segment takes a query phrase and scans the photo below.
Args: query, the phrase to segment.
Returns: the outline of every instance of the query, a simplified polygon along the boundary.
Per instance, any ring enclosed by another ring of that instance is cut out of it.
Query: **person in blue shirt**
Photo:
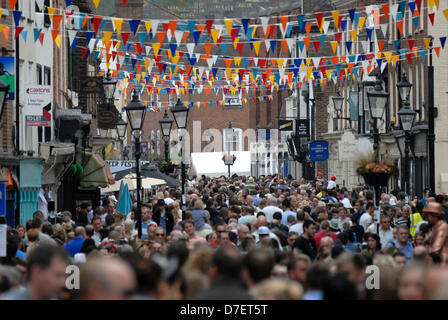
[[[288,226],[287,220],[288,216],[293,216],[295,220],[297,213],[291,210],[291,205],[290,200],[286,199],[282,202],[283,210],[281,224],[285,226]]]
[[[412,243],[409,239],[409,230],[407,227],[403,226],[398,226],[397,229],[397,239],[396,239],[386,245],[389,246],[393,246],[399,249],[404,254],[406,258],[406,262],[409,263],[411,260],[413,256],[413,252],[414,248]]]
[[[78,226],[75,230],[75,238],[69,242],[64,245],[64,247],[71,257],[74,257],[75,254],[79,253],[84,242],[86,237],[86,232],[84,227]]]
[[[141,210],[142,214],[142,239],[146,239],[148,236],[148,227],[152,224],[154,224],[157,228],[158,224],[156,222],[151,219],[151,211],[149,207],[145,206],[143,206]],[[137,222],[136,220],[134,227],[137,231]]]

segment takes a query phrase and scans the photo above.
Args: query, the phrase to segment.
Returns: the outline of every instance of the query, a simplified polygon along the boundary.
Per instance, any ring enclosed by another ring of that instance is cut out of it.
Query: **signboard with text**
[[[25,90],[25,105],[24,109],[25,123],[26,126],[40,126],[47,127],[51,126],[51,113],[53,97],[52,86],[28,86]]]
[[[111,173],[115,173],[121,171],[130,169],[135,167],[136,165],[136,161],[134,160],[126,160],[128,161],[122,160],[108,160],[106,161],[109,166],[111,170]],[[141,167],[142,167],[149,164],[149,161],[140,161]]]
[[[298,122],[298,127],[299,137],[309,137],[309,120],[307,119],[299,119]]]
[[[309,148],[310,160],[318,162],[322,161],[326,161],[329,157],[329,145],[327,141],[319,140],[311,143],[310,142]]]

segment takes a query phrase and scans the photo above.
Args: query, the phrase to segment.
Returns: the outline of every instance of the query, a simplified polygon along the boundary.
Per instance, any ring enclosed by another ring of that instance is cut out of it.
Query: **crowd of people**
[[[382,194],[376,206],[373,191],[361,185],[351,191],[338,185],[334,176],[327,181],[319,172],[315,181],[295,180],[291,177],[274,176],[217,178],[197,177],[189,181],[186,190],[186,209],[182,211],[180,190],[163,187],[142,205],[141,238],[136,204],[127,212],[117,213],[115,197],[105,197],[100,207],[94,208],[88,203],[82,204],[76,212],[62,211],[55,221],[47,221],[41,211],[36,211],[27,224],[7,229],[7,256],[0,259],[0,299],[205,299],[229,300],[270,299],[286,300],[359,299],[448,299],[448,226],[445,222],[448,216],[448,196],[434,194],[426,188],[423,198],[411,200],[403,191],[397,190]],[[67,285],[67,269],[68,265],[80,267],[79,287],[74,289]],[[367,283],[371,264],[379,270],[377,282],[373,289]]]

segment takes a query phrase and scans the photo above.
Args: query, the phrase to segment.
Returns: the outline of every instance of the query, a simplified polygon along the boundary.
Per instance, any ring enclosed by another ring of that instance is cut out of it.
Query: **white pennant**
[[[37,28],[41,28],[43,27],[44,17],[43,13],[39,12],[35,12],[35,24]]]
[[[42,11],[43,10],[44,0],[36,0],[36,4],[38,5],[39,9],[40,10]]]
[[[93,38],[92,38],[89,43],[89,51],[92,52],[93,52],[95,45],[97,39]]]
[[[69,42],[71,46],[73,43],[73,41],[77,34],[77,30],[68,30]]]
[[[257,65],[258,67],[258,58],[254,58],[253,60],[256,67]]]
[[[392,19],[396,20],[397,12],[398,14],[399,4],[395,4],[390,7],[390,15],[394,18]]]
[[[161,20],[151,20],[151,27],[153,35],[154,36],[156,35],[158,26],[160,21]]]
[[[370,45],[369,41],[361,41],[361,43],[363,50],[364,53],[368,53],[369,47],[369,43]]]
[[[268,23],[270,18],[268,17],[262,17],[260,18],[263,29],[265,34],[266,34],[267,30]]]
[[[213,67],[213,60],[214,59],[210,58],[208,60],[207,58],[207,63],[210,69],[211,68]]]
[[[270,40],[266,39],[264,40],[266,48],[266,52],[268,52],[270,49]]]
[[[149,56],[150,52],[152,48],[151,46],[145,46],[146,54],[146,56]]]
[[[313,58],[312,58],[315,70],[316,69],[317,69],[320,63],[320,59],[322,58],[318,57],[315,57]]]
[[[293,46],[294,48],[294,43],[295,39],[291,38],[287,38],[289,39],[286,39],[288,47],[290,54],[292,54]]]
[[[330,21],[324,21],[323,26],[323,30],[324,34],[327,34],[330,24]]]
[[[194,51],[195,44],[193,43],[188,43],[186,44],[189,55],[192,56],[192,55]]]
[[[386,38],[387,34],[387,32],[389,24],[385,23],[387,24],[382,24],[381,27],[382,32],[385,38]]]
[[[177,45],[179,46],[181,41],[184,34],[184,32],[179,30],[176,30],[174,35],[176,40]]]
[[[215,65],[218,58],[218,56],[214,55],[212,56],[213,64],[214,65]]]
[[[171,31],[172,30],[168,29],[166,35],[169,43],[170,41],[171,43],[172,36]]]

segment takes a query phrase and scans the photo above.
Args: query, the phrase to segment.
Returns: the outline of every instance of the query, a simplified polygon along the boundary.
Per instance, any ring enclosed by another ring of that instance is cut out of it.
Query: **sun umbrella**
[[[124,214],[128,214],[130,212],[132,205],[132,201],[128,187],[128,186],[129,185],[125,184],[120,196],[118,202],[117,212]]]
[[[142,188],[143,188],[147,189],[152,187],[153,186],[162,185],[166,184],[166,181],[160,179],[148,178],[142,178]],[[124,181],[123,182],[128,185],[128,187],[129,191],[133,191],[137,189],[136,175],[134,174],[128,174],[127,176],[123,177],[124,178],[116,182]],[[114,183],[116,184],[110,186],[106,188],[102,188],[101,191],[103,193],[109,193],[119,191],[119,187],[118,183]]]

